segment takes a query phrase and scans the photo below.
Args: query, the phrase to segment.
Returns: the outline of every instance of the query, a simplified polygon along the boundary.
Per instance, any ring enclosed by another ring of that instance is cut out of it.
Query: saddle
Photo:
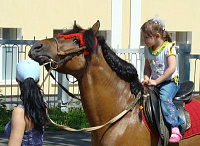
[[[159,91],[157,88],[152,86],[147,89],[150,96],[147,99],[145,103],[144,114],[149,125],[159,136],[162,140],[163,139],[167,137],[169,138],[169,132],[171,129],[166,125],[164,120],[162,116],[161,108],[160,104]],[[190,119],[188,114],[184,107],[184,103],[187,103],[191,101],[192,99],[192,92],[194,88],[194,83],[191,81],[184,81],[184,82],[180,84],[180,89],[176,95],[173,101],[178,111],[179,115],[179,117],[183,119],[185,121],[184,124],[179,127],[181,134],[183,135],[185,131],[189,128],[190,124],[190,121],[187,119]],[[162,125],[165,125],[164,131]]]

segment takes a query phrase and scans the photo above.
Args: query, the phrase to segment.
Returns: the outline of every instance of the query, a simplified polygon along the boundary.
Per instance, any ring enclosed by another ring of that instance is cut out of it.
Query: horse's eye
[[[80,44],[80,40],[79,39],[75,37],[74,39],[73,37],[73,42],[79,45]]]

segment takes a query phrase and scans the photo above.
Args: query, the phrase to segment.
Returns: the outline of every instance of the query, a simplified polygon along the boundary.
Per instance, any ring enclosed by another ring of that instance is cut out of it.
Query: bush
[[[55,107],[53,108],[49,108],[48,111],[50,118],[55,122],[59,124],[61,124],[72,128],[79,129],[89,127],[89,124],[85,116],[83,109],[71,109],[67,112],[62,112],[59,107]],[[0,132],[4,132],[4,129],[6,125],[11,119],[12,114],[12,110],[6,110],[6,105],[2,104],[0,104]],[[61,130],[61,129],[57,127],[52,124],[45,130]]]
[[[0,132],[4,132],[4,129],[6,125],[11,119],[12,114],[12,110],[6,110],[6,105],[1,103],[0,104]]]
[[[89,124],[87,120],[84,112],[83,109],[79,109],[75,108],[70,109],[68,112],[62,112],[58,107],[56,108],[49,108],[48,113],[49,111],[49,115],[52,120],[58,124],[61,124],[67,126],[71,128],[78,129],[89,127]],[[55,126],[52,123],[47,131],[48,130],[58,130],[59,128]]]

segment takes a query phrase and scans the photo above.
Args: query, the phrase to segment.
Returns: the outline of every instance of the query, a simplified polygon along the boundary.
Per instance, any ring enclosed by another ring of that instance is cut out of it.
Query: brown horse
[[[78,26],[74,25],[73,29],[66,33],[55,38],[47,39],[40,41],[33,45],[29,53],[29,56],[40,63],[41,65],[47,62],[51,59],[58,63],[53,64],[56,69],[60,73],[73,75],[78,81],[82,103],[86,116],[89,122],[90,126],[95,126],[104,124],[130,106],[138,92],[142,90],[142,86],[138,78],[137,72],[134,66],[119,58],[107,45],[102,37],[95,37],[100,27],[100,23],[98,20],[91,29],[85,30]],[[139,108],[140,104],[138,102],[134,109],[116,122],[101,129],[92,132],[92,145],[97,146],[148,146],[157,145],[157,142],[151,136],[143,121],[139,119],[140,112]],[[194,146],[200,145],[200,136],[198,135],[191,138],[182,140],[180,143],[181,146]],[[145,98],[144,101],[140,100],[140,103],[145,102]],[[49,64],[45,67],[49,68]]]

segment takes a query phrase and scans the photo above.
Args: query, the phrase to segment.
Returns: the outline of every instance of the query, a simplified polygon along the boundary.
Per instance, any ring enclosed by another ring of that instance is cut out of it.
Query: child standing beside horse
[[[44,130],[44,127],[49,123],[49,119],[47,111],[47,105],[44,100],[39,85],[37,84],[39,80],[40,76],[40,68],[39,63],[36,62],[32,60],[25,60],[18,63],[16,69],[16,80],[19,84],[20,89],[21,93],[20,98],[22,101],[20,105],[14,109],[12,113],[12,117],[11,121],[7,124],[5,128],[5,132],[6,136],[9,140],[8,146],[33,146],[31,145],[38,146],[42,146]]]
[[[149,20],[142,25],[141,30],[144,41],[146,45],[144,53],[145,59],[144,76],[143,85],[151,85],[156,86],[159,90],[160,98],[161,102],[161,106],[164,118],[171,128],[171,134],[169,142],[178,142],[181,140],[182,136],[178,127],[185,122],[178,116],[178,112],[173,102],[173,99],[180,88],[178,76],[178,71],[176,65],[176,51],[170,35],[165,29],[164,23],[158,18],[154,18]]]

